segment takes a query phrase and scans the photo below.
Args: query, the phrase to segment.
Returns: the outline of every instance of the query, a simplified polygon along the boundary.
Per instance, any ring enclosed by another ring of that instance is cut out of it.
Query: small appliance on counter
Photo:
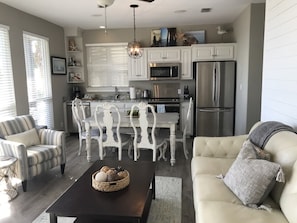
[[[184,99],[190,99],[189,89],[188,86],[184,86]]]
[[[149,90],[145,89],[147,90],[143,90],[142,97],[144,99],[149,99],[151,94]]]
[[[82,94],[81,96],[81,91],[79,86],[73,86],[72,91],[72,99],[79,98],[81,98]]]
[[[132,100],[136,99],[136,91],[135,87],[130,87],[129,90],[130,95],[130,99]]]

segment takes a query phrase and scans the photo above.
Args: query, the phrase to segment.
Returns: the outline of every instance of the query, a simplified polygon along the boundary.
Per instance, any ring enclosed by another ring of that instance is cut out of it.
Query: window
[[[3,120],[11,118],[15,116],[16,116],[15,94],[14,89],[13,73],[12,68],[11,57],[9,37],[9,27],[4,26],[0,25],[0,90],[1,88],[0,100],[1,104],[0,109],[0,119]]]
[[[116,86],[125,87],[129,86],[128,73],[128,57],[126,48],[128,44],[124,43],[117,44],[109,44],[111,45],[103,44],[91,44],[87,45],[87,58],[88,80],[88,87],[94,88],[99,87],[103,87]]]
[[[45,125],[50,128],[54,128],[53,119],[53,113],[52,92],[51,81],[50,66],[50,62],[48,40],[47,38],[24,32],[23,34],[24,48],[26,68],[27,84],[29,104],[29,111],[36,121],[37,125]]]

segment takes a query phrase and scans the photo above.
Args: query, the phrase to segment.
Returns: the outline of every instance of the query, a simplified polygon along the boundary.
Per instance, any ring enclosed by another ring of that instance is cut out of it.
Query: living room
[[[265,29],[264,36],[263,69],[259,72],[255,72],[249,69],[255,68],[250,60],[256,60],[252,62],[262,62],[261,55],[256,53],[249,55],[250,50],[245,50],[244,43],[252,41],[254,48],[259,48],[260,41],[252,39],[252,32],[245,23],[257,23],[256,18],[250,14],[251,11],[256,10],[257,6],[252,5],[233,24],[235,39],[233,40],[239,44],[238,50],[244,52],[241,56],[241,69],[237,72],[241,76],[243,85],[241,89],[244,93],[238,104],[242,115],[236,118],[242,123],[237,127],[236,135],[246,133],[255,122],[259,120],[263,121],[274,120],[286,123],[294,128],[297,126],[297,122],[295,117],[296,105],[295,99],[296,91],[296,82],[295,73],[297,68],[294,62],[296,58],[294,54],[296,46],[296,32],[294,29],[297,20],[295,15],[297,10],[294,1],[268,1],[265,6]],[[41,35],[47,36],[55,43],[50,45],[51,54],[61,56],[65,56],[64,29],[40,19],[19,11],[1,3],[0,6],[0,21],[12,28],[10,29],[13,64],[13,68],[16,78],[16,104],[18,114],[27,114],[28,110],[26,93],[26,89],[23,88],[25,80],[24,66],[23,51],[21,36],[24,29],[33,33],[36,32]],[[57,129],[64,129],[60,122],[63,122],[62,106],[63,98],[68,96],[69,92],[65,78],[61,76],[53,76],[53,94],[54,102],[55,125]],[[263,78],[259,75],[263,70]],[[247,16],[248,20],[244,20]]]

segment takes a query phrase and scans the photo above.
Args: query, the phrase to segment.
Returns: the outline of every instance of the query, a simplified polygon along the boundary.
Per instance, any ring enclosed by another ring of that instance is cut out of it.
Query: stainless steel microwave
[[[171,79],[169,80],[176,79],[180,79],[181,65],[181,63],[149,63],[149,76],[151,80],[166,80]]]

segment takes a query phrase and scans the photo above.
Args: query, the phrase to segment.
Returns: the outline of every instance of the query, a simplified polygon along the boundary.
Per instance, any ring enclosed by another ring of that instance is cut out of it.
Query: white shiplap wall
[[[273,120],[285,123],[297,128],[297,0],[266,0],[266,7],[265,31],[264,44],[263,75],[262,100],[261,120],[264,121]]]

